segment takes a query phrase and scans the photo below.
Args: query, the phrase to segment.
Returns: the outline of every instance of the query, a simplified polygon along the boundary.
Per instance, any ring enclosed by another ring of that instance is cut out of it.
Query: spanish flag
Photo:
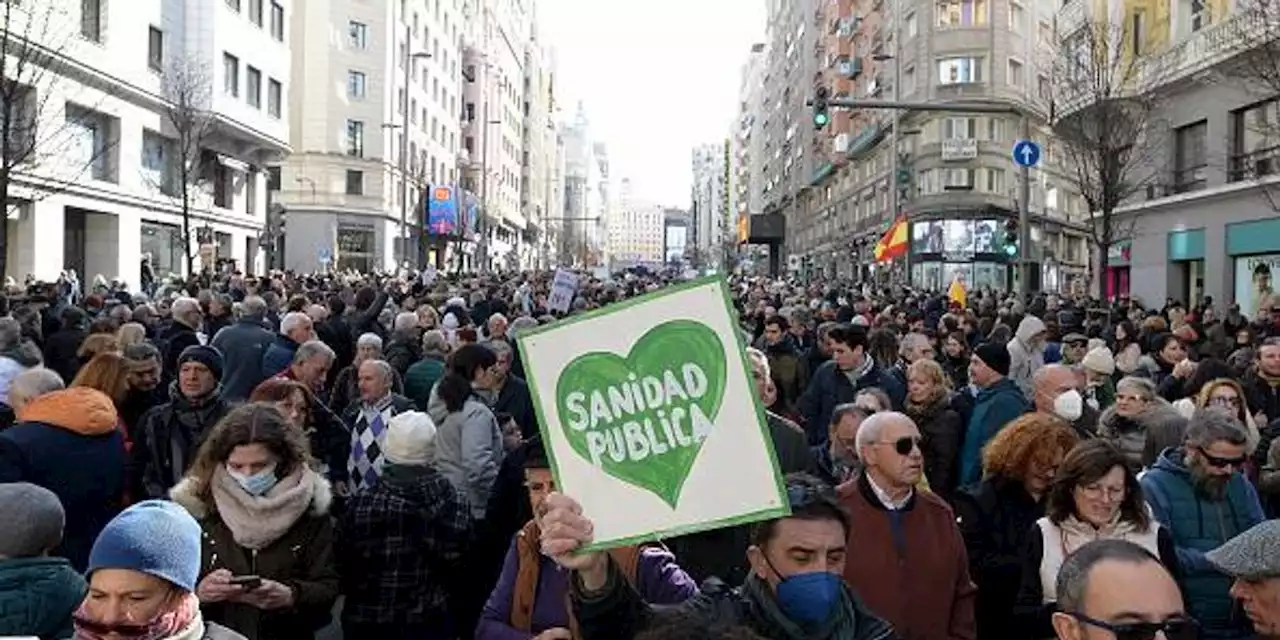
[[[904,256],[909,248],[908,233],[909,224],[904,216],[896,219],[894,223],[877,243],[874,250],[874,254],[876,262],[886,262]]]
[[[951,301],[958,304],[962,308],[967,305],[967,291],[965,286],[958,274],[951,284],[948,292],[948,296]]]

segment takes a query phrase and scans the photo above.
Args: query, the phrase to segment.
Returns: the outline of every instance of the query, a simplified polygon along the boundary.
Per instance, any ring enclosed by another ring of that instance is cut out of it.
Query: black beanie
[[[213,374],[216,380],[221,381],[223,373],[223,358],[219,350],[211,346],[203,345],[192,345],[187,347],[181,352],[177,361],[179,369],[184,362],[193,361],[205,365]]]
[[[974,355],[976,356],[990,368],[1003,376],[1008,376],[1011,364],[1011,359],[1006,345],[997,343],[983,343],[974,349]]]

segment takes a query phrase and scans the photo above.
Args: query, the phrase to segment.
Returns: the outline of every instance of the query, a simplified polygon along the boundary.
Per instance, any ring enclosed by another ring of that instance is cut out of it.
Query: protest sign
[[[577,499],[595,523],[595,548],[600,549],[786,515],[789,508],[765,418],[739,336],[725,281],[717,276],[678,285],[519,335],[518,341],[548,455],[559,490]]]
[[[579,277],[575,272],[564,269],[556,269],[546,307],[551,311],[568,312],[575,296],[579,285]]]

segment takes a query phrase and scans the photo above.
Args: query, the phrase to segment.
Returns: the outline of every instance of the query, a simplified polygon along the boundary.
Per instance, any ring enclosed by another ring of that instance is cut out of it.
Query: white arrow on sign
[[[1021,152],[1022,158],[1025,164],[1031,164],[1033,160],[1034,156],[1034,152],[1032,147],[1028,144],[1024,144],[1021,148]]]

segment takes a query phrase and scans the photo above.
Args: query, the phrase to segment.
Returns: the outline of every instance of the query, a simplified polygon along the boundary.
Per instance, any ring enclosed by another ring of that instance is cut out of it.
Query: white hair
[[[170,306],[171,314],[175,316],[184,316],[190,313],[200,311],[200,303],[196,299],[189,297],[177,297]]]
[[[912,332],[907,334],[902,338],[899,349],[899,355],[905,356],[913,350],[929,345],[928,339],[924,334]]]
[[[874,444],[880,440],[885,429],[892,425],[905,423],[914,426],[914,421],[908,416],[902,413],[894,411],[881,411],[868,416],[860,425],[855,439],[856,447],[860,450],[864,447]]]
[[[375,333],[368,332],[359,336],[357,343],[357,347],[373,347],[380,351],[383,349],[383,341],[381,337]]]
[[[267,308],[267,304],[263,298],[255,295],[251,295],[244,298],[240,304],[242,314],[252,318],[260,318],[265,315]]]
[[[64,382],[59,374],[50,369],[42,367],[36,367],[22,372],[15,376],[11,382],[8,392],[8,404],[14,405],[16,401],[24,403],[45,394],[65,388]]]
[[[748,347],[745,352],[748,358],[755,367],[761,369],[765,378],[771,378],[771,371],[769,361],[767,355],[762,351],[754,347]]]
[[[281,333],[287,335],[293,331],[302,327],[311,325],[311,319],[307,314],[300,312],[289,312],[282,318],[280,328]]]
[[[379,373],[384,382],[391,383],[393,379],[394,371],[390,364],[384,360],[378,359],[371,359],[363,361],[360,366],[362,369],[367,366],[373,366]]]
[[[398,332],[411,330],[415,328],[419,325],[419,320],[416,313],[406,311],[396,315],[394,319],[393,330]]]
[[[330,347],[320,340],[311,340],[302,344],[295,352],[292,364],[301,364],[306,362],[317,356],[324,356],[331,365],[336,359],[336,354]]]

